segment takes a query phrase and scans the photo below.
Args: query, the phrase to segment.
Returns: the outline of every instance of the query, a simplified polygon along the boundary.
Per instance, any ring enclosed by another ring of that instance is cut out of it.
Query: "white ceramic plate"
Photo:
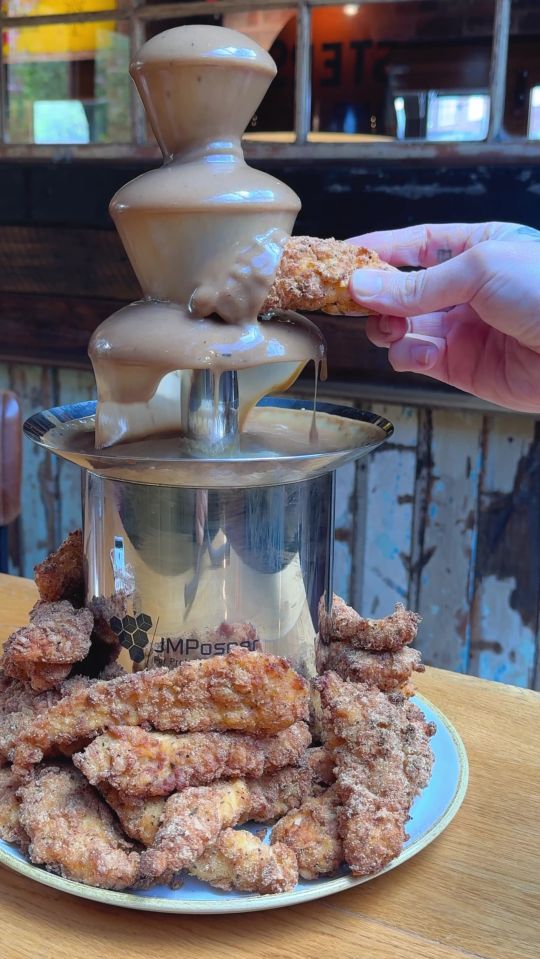
[[[194,914],[237,913],[270,909],[297,904],[343,891],[373,878],[398,866],[419,852],[435,839],[448,825],[457,812],[465,796],[468,779],[468,765],[466,752],[459,735],[444,715],[429,702],[420,696],[413,699],[429,719],[437,723],[437,732],[431,741],[435,759],[431,780],[428,786],[413,804],[408,828],[409,838],[400,855],[380,872],[368,877],[354,878],[345,868],[336,876],[310,881],[300,881],[292,892],[264,896],[235,892],[221,891],[188,876],[180,889],[172,890],[164,886],[155,886],[151,890],[119,892],[100,889],[64,879],[30,863],[26,857],[12,845],[0,840],[0,863],[36,881],[65,892],[102,903],[146,911]]]

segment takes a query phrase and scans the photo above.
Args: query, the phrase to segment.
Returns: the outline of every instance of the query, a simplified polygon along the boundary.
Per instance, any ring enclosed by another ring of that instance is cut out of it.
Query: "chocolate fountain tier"
[[[316,422],[317,439],[313,442],[313,406],[301,400],[263,400],[248,416],[238,452],[233,456],[204,456],[178,435],[161,436],[99,450],[94,445],[96,402],[86,402],[44,411],[31,417],[24,425],[25,435],[46,449],[83,468],[104,478],[153,486],[187,487],[210,489],[235,489],[298,483],[327,473],[374,450],[393,433],[393,425],[375,413],[323,403],[317,403]]]

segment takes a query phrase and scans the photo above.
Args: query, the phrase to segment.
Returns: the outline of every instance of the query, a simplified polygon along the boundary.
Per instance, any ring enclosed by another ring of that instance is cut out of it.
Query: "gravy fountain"
[[[187,26],[168,30],[145,43],[130,70],[164,157],[164,165],[129,182],[114,197],[109,207],[144,296],[107,319],[95,332],[88,347],[97,382],[98,401],[43,411],[24,424],[28,437],[82,468],[84,546],[87,602],[95,611],[100,629],[120,637],[123,666],[136,669],[222,653],[234,642],[286,656],[305,675],[314,673],[313,641],[320,598],[331,602],[335,469],[369,452],[393,432],[391,424],[374,414],[328,405],[265,397],[285,392],[306,365],[313,362],[316,381],[325,375],[325,343],[316,326],[299,314],[280,312],[259,316],[300,205],[297,195],[277,180],[245,164],[240,138],[277,70],[270,56],[252,40],[234,31],[212,26]]]

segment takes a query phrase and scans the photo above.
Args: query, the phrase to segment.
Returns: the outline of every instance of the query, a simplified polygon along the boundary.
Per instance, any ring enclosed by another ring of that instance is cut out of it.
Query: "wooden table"
[[[446,832],[415,858],[385,876],[341,894],[295,907],[257,914],[194,918],[133,912],[94,904],[47,889],[8,870],[0,869],[0,957],[6,959],[182,959],[340,959],[538,959],[540,944],[538,838],[540,821],[538,751],[540,698],[533,692],[430,669],[418,681],[418,689],[442,709],[462,734],[470,760],[470,787],[464,805]],[[31,582],[0,576],[0,641],[23,622],[36,594]]]

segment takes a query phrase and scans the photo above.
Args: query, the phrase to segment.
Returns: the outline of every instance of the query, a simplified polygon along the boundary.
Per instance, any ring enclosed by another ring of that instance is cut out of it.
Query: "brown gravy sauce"
[[[111,200],[111,213],[143,291],[145,298],[118,311],[101,325],[90,340],[89,354],[95,371],[98,393],[95,442],[97,448],[172,433],[182,436],[186,421],[185,409],[193,370],[209,370],[213,375],[216,410],[221,374],[231,371],[238,373],[239,429],[243,428],[250,410],[263,395],[282,391],[292,384],[306,364],[312,361],[324,377],[325,344],[316,326],[293,313],[258,318],[301,203],[287,185],[246,165],[239,140],[277,70],[269,55],[247,36],[218,27],[188,26],[166,31],[145,43],[130,68],[164,157],[164,166],[128,182]],[[314,421],[306,445],[316,443],[316,425]]]

